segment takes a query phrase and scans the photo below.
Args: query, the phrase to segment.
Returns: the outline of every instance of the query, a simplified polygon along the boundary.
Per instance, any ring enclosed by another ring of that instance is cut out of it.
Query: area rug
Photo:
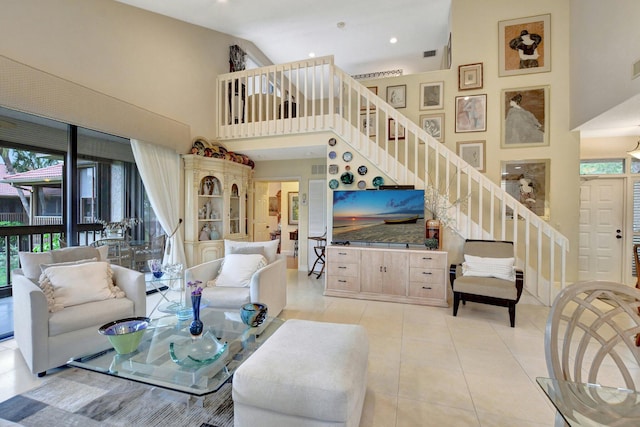
[[[75,368],[70,368],[58,373],[45,377],[45,383],[35,389],[0,403],[0,426],[16,424],[26,426],[80,426],[84,427],[99,426],[166,426],[233,427],[233,403],[231,395],[231,382],[225,383],[219,391],[206,397],[202,406],[186,404],[187,395],[123,379]]]

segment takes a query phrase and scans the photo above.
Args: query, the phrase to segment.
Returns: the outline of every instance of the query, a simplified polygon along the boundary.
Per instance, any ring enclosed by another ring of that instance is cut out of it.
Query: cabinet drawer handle
[[[338,266],[339,269],[345,269],[348,267],[344,266]]]
[[[432,275],[432,273],[430,272],[424,272],[423,270],[422,274],[427,275]]]
[[[338,282],[343,283],[347,283],[347,281],[345,280],[339,279]]]
[[[347,255],[347,253],[339,252],[338,255]]]
[[[434,258],[430,257],[422,257],[423,260],[431,260]]]
[[[432,288],[432,287],[423,286],[422,289],[429,290],[433,289]]]

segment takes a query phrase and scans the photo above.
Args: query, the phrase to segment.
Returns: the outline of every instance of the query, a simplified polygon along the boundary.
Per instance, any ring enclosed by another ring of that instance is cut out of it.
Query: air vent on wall
[[[436,50],[430,50],[428,51],[424,51],[423,53],[423,57],[425,58],[430,57],[434,57],[436,54]]]
[[[640,60],[633,64],[633,70],[632,79],[634,79],[639,76],[640,76]]]
[[[311,170],[312,175],[325,175],[327,172],[327,165],[325,164],[321,164],[319,165],[312,165],[312,172]]]

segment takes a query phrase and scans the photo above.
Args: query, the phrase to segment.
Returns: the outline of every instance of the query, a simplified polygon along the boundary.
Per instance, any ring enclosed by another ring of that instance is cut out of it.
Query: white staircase
[[[218,76],[219,139],[254,138],[291,134],[332,131],[376,165],[398,184],[406,184],[436,192],[443,201],[466,200],[451,207],[447,213],[455,230],[464,238],[509,240],[514,242],[519,266],[525,270],[525,286],[528,292],[547,305],[551,304],[555,289],[565,287],[566,256],[569,249],[568,239],[445,146],[431,137],[417,125],[333,64],[333,57],[329,56],[222,75]],[[405,139],[388,138],[387,119],[394,119],[395,126],[405,128]],[[364,114],[375,124],[376,136],[370,137],[360,130],[360,118]]]

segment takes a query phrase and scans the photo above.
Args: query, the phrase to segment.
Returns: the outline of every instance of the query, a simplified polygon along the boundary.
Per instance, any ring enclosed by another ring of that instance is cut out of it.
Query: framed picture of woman
[[[548,109],[549,101],[549,86],[539,86],[515,89],[503,89],[501,99],[501,148],[515,148],[529,146],[549,146],[549,113]]]
[[[456,112],[455,133],[472,132],[482,132],[486,131],[487,94],[483,94],[479,95],[462,96],[456,97],[455,109]]]
[[[505,76],[544,72],[549,72],[551,68],[550,14],[507,20],[499,22],[499,76]]]

